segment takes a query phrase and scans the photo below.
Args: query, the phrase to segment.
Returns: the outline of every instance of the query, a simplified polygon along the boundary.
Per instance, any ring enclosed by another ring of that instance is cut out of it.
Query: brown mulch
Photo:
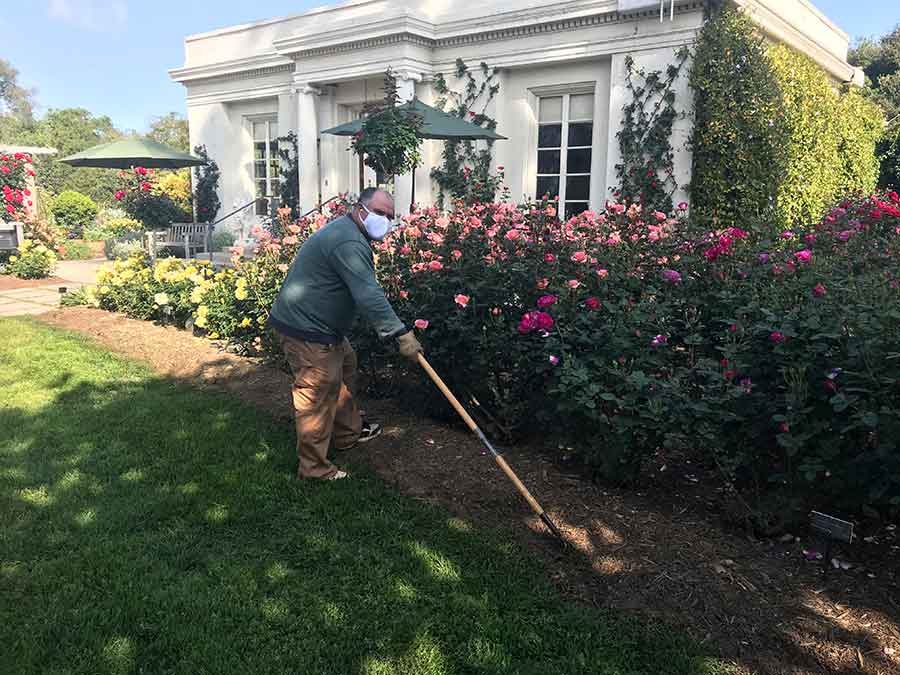
[[[65,286],[68,282],[58,277],[51,277],[40,279],[23,279],[10,275],[0,275],[0,292],[4,291],[35,287],[56,285]]]
[[[846,570],[806,561],[801,551],[811,545],[803,531],[795,539],[761,540],[725,530],[702,487],[690,473],[671,477],[654,489],[636,492],[595,485],[536,450],[509,449],[504,455],[561,528],[571,546],[565,551],[553,542],[474,439],[465,431],[414,417],[388,401],[366,401],[367,412],[385,422],[385,438],[349,455],[350,462],[368,461],[385,481],[412,497],[440,505],[484,528],[504,527],[543,562],[548,577],[562,595],[579,602],[659,620],[688,632],[712,653],[737,663],[743,672],[782,673],[900,673],[900,529],[884,523],[861,533],[859,541],[832,554],[853,565]],[[166,328],[87,308],[62,309],[37,318],[50,324],[90,335],[111,350],[150,364],[159,374],[199,386],[221,388],[285,421],[291,419],[288,374],[221,350],[213,344],[173,328]]]

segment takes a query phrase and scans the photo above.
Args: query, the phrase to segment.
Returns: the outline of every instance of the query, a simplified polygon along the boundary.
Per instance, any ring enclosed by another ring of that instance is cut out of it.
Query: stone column
[[[412,172],[408,174],[395,177],[395,187],[394,191],[395,209],[397,215],[408,213],[412,194]],[[396,74],[398,93],[401,102],[411,101],[416,95],[416,83],[422,81],[422,74],[411,71],[401,71]]]
[[[317,98],[321,92],[316,88],[305,83],[297,85],[297,131],[298,139],[300,186],[299,197],[300,211],[304,212],[316,207],[320,196],[318,144],[319,133],[317,109]]]

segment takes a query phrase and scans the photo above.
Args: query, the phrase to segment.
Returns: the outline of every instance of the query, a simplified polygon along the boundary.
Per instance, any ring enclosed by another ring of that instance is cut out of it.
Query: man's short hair
[[[362,204],[367,206],[369,204],[376,193],[379,192],[379,188],[373,187],[368,187],[363,189],[359,195],[358,202]]]

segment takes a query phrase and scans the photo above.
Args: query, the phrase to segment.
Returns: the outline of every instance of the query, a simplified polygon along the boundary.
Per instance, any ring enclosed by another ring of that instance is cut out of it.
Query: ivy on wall
[[[784,45],[773,45],[769,50],[769,57],[782,94],[782,110],[788,130],[788,157],[787,172],[777,195],[778,212],[783,226],[816,221],[843,193],[874,190],[877,180],[875,146],[881,134],[883,115],[877,107],[851,91],[841,94],[823,70],[809,58]]]
[[[444,142],[441,164],[431,170],[431,177],[439,187],[438,202],[442,207],[446,199],[463,199],[468,203],[493,201],[502,181],[502,176],[491,173],[493,141],[448,140]],[[463,83],[461,92],[451,88],[442,73],[435,77],[434,87],[437,94],[436,107],[469,122],[491,130],[496,130],[497,121],[487,113],[487,109],[500,90],[500,85],[497,81],[497,70],[481,62],[475,74],[461,58],[456,60],[454,76]]]
[[[775,200],[787,166],[787,131],[781,115],[781,92],[769,62],[765,41],[756,33],[749,17],[734,8],[728,7],[705,23],[697,39],[689,81],[694,93],[694,123],[691,141],[693,156],[692,180],[690,187],[693,216],[713,227],[747,227],[749,223],[766,222],[774,212]]]
[[[767,45],[745,13],[727,4],[707,21],[698,37],[690,81],[695,94],[695,123],[692,137],[693,167],[691,189],[693,215],[714,227],[770,225],[779,229],[818,220],[833,203],[848,193],[873,191],[879,171],[875,150],[883,128],[883,118],[878,108],[853,88],[841,91],[822,68],[806,56],[783,44]]]
[[[676,51],[676,61],[663,71],[649,71],[636,67],[632,56],[626,57],[626,86],[632,99],[623,109],[622,127],[617,134],[621,160],[616,165],[618,186],[615,190],[615,196],[627,202],[639,202],[647,208],[668,212],[672,210],[672,196],[678,187],[674,172],[674,150],[671,143],[673,126],[680,113],[676,110],[674,85],[690,55],[687,47]]]

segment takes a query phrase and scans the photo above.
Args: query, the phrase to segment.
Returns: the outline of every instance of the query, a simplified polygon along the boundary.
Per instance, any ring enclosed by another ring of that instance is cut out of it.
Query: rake
[[[469,414],[428,362],[422,353],[418,353],[418,362],[470,429],[490,452],[496,463],[541,520],[555,537],[564,542],[561,532],[546,513],[541,505],[532,495],[506,461],[500,452],[496,450]]]

